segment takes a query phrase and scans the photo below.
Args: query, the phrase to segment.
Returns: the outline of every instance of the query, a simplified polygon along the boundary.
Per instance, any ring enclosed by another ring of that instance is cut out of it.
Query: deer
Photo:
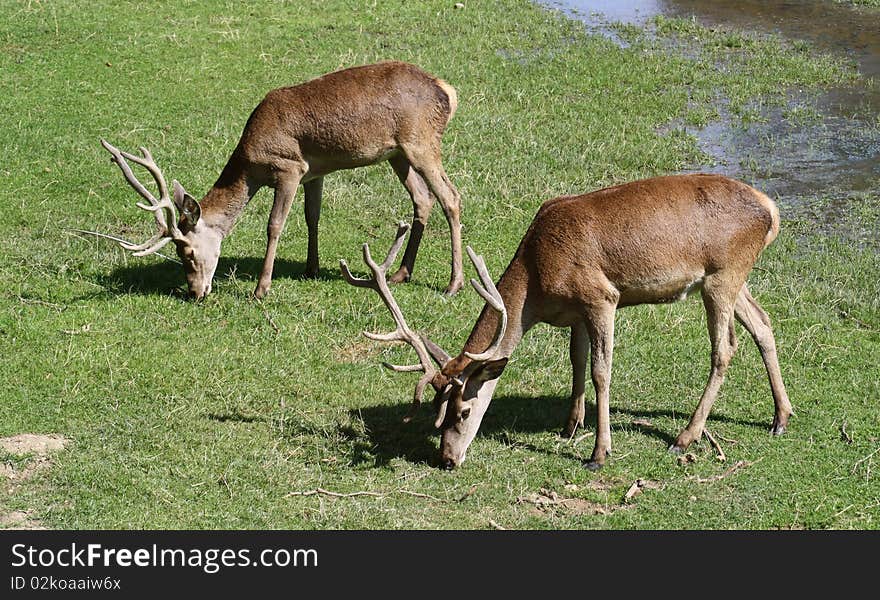
[[[267,250],[254,295],[262,299],[270,289],[278,243],[299,185],[304,188],[304,210],[308,236],[305,277],[318,277],[318,227],[324,177],[331,172],[365,166],[387,161],[411,198],[413,209],[411,235],[399,269],[390,280],[397,283],[411,280],[417,253],[435,199],[439,200],[449,226],[451,241],[451,277],[445,293],[453,296],[463,285],[461,245],[460,196],[441,164],[441,137],[458,106],[457,92],[451,85],[412,64],[390,61],[339,70],[295,86],[271,90],[251,113],[238,143],[213,187],[198,202],[174,179],[171,195],[162,173],[148,149],[141,147],[141,156],[121,151],[102,138],[101,142],[130,184],[147,202],[136,205],[154,214],[158,231],[142,245],[116,239],[127,250],[140,257],[155,253],[172,240],[185,271],[189,295],[199,299],[210,293],[223,239],[231,232],[248,202],[264,186],[274,188],[274,199],[267,227]],[[157,200],[135,176],[127,161],[143,167],[153,176],[160,196]]]
[[[410,329],[384,278],[401,246],[407,226],[403,223],[383,264],[374,262],[365,243],[363,247],[364,260],[372,272],[372,278],[355,278],[344,260],[339,265],[348,284],[375,290],[390,311],[398,327],[389,334],[363,333],[373,340],[407,342],[418,354],[419,365],[384,365],[398,372],[422,371],[406,421],[412,418],[429,383],[435,390],[436,428],[440,429],[440,466],[451,470],[462,463],[489,406],[499,380],[515,348],[527,332],[539,322],[570,329],[569,355],[572,367],[571,409],[561,435],[569,437],[584,426],[586,371],[588,353],[597,411],[594,449],[585,466],[592,471],[602,467],[611,453],[610,400],[609,394],[616,309],[629,306],[680,301],[699,290],[706,312],[711,353],[709,377],[695,412],[668,450],[680,454],[703,435],[706,422],[737,346],[734,319],[743,325],[759,348],[767,373],[775,405],[771,434],[783,435],[793,411],[781,376],[774,335],[768,315],[749,292],[746,281],[761,252],[777,237],[781,221],[776,203],[760,191],[741,182],[716,174],[665,175],[582,194],[551,199],[542,204],[496,286],[488,272],[484,259],[467,246],[467,252],[480,278],[470,283],[486,302],[460,354],[452,357],[423,334]]]

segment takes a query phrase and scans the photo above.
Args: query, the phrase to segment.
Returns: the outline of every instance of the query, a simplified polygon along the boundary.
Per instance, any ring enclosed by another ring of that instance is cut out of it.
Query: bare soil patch
[[[14,497],[24,484],[39,471],[48,467],[51,463],[51,454],[61,450],[70,442],[62,435],[47,435],[26,433],[0,439],[0,449],[7,454],[22,458],[22,461],[6,461],[0,465],[0,528],[11,529],[45,529],[40,521],[31,517],[29,511],[8,511],[3,505],[3,497]]]

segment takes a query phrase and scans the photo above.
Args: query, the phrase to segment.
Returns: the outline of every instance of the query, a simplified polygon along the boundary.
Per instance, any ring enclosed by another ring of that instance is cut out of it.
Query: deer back
[[[457,106],[457,96],[454,89],[443,81],[408,63],[390,61],[336,71],[301,84],[270,91],[252,113],[243,131],[237,152],[241,158],[256,164],[271,163],[279,158],[301,158],[309,162],[309,173],[321,173],[375,163],[393,152],[408,141],[434,139],[438,142]]]

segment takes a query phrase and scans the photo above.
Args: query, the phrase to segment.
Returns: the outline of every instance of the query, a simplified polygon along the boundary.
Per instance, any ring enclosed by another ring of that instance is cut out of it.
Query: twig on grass
[[[38,305],[48,307],[60,312],[64,311],[67,307],[57,304],[52,303],[37,299],[26,298],[19,295],[18,298],[21,303]]]
[[[264,316],[271,326],[276,333],[280,333],[280,329],[278,325],[274,321],[268,311],[263,305],[262,299],[257,301],[262,311]]]
[[[840,427],[841,435],[842,439],[848,444],[852,444],[854,440],[852,436],[846,431],[847,421],[843,421]]]
[[[748,467],[754,465],[762,459],[758,459],[757,461],[751,461],[741,460],[736,463],[724,471],[723,473],[706,478],[697,477],[692,479],[698,483],[712,483],[723,479],[731,475],[735,472],[742,468]]]
[[[592,432],[588,432],[583,434],[573,441],[572,443],[573,447],[585,439],[594,435],[594,433]]]
[[[459,499],[458,497],[458,502],[463,502],[473,494],[475,493],[479,485],[480,484],[473,484]]]
[[[703,432],[706,437],[710,443],[717,453],[717,459],[721,462],[726,462],[726,456],[722,448],[718,442],[708,429],[704,428]]]
[[[492,519],[489,519],[488,524],[492,527],[497,530],[506,530],[506,528],[500,525]]]
[[[430,495],[403,489],[394,490],[387,492],[363,491],[357,491],[345,493],[335,492],[318,487],[311,490],[289,492],[285,497],[304,496],[316,496],[320,495],[338,498],[348,498],[361,496],[365,496],[381,498],[394,494],[402,494],[414,497],[432,500],[439,502],[446,502],[447,500],[441,499]]]
[[[720,440],[730,444],[734,445],[739,443],[738,440],[732,439],[716,433],[715,436]]]
[[[861,464],[868,460],[880,451],[880,447],[879,447],[861,459],[856,462],[853,466],[851,472],[854,475],[859,466]]]
[[[633,498],[642,492],[642,480],[638,479],[632,484],[625,494],[623,499],[626,504]]]
[[[660,489],[664,486],[660,482],[642,479],[637,479],[629,488],[623,498],[623,502],[628,505],[633,498],[639,495],[646,489]]]

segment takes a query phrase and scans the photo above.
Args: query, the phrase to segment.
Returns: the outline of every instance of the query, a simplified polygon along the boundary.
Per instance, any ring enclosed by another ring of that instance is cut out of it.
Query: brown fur
[[[572,329],[573,406],[564,434],[571,435],[578,426],[583,427],[586,355],[589,346],[598,408],[597,435],[591,465],[601,466],[610,452],[609,389],[615,311],[618,307],[647,303],[660,303],[683,299],[686,293],[700,288],[706,306],[712,351],[710,380],[690,424],[678,437],[673,449],[682,450],[699,437],[735,347],[733,316],[745,325],[758,344],[767,368],[777,409],[772,431],[782,433],[792,411],[781,379],[769,318],[749,294],[744,282],[762,250],[775,238],[780,226],[777,206],[764,194],[740,182],[722,176],[701,174],[660,177],[607,188],[583,195],[562,197],[547,201],[538,212],[497,286],[506,306],[509,324],[496,357],[509,356],[527,330],[539,322]],[[473,363],[464,353],[483,351],[493,340],[499,325],[498,312],[485,307],[460,355],[449,360],[442,372],[445,381],[460,374]],[[456,423],[448,422],[444,431],[444,464],[453,464],[465,451],[454,443]]]
[[[460,196],[444,171],[441,161],[441,137],[457,106],[457,93],[449,84],[411,64],[389,61],[336,71],[301,84],[270,91],[250,115],[236,147],[212,189],[199,202],[200,217],[183,218],[178,228],[187,235],[175,241],[185,268],[191,293],[199,298],[209,292],[221,241],[234,227],[246,204],[261,187],[268,186],[276,191],[267,230],[267,251],[255,295],[262,298],[269,290],[278,242],[299,185],[304,184],[304,207],[309,236],[306,275],[317,276],[319,264],[317,236],[323,177],[332,172],[388,161],[411,197],[414,209],[413,226],[400,269],[390,279],[395,282],[410,280],[419,244],[435,198],[439,200],[449,225],[451,240],[451,275],[447,293],[453,294],[462,287],[460,215]],[[192,196],[182,195],[177,201],[195,206]]]

